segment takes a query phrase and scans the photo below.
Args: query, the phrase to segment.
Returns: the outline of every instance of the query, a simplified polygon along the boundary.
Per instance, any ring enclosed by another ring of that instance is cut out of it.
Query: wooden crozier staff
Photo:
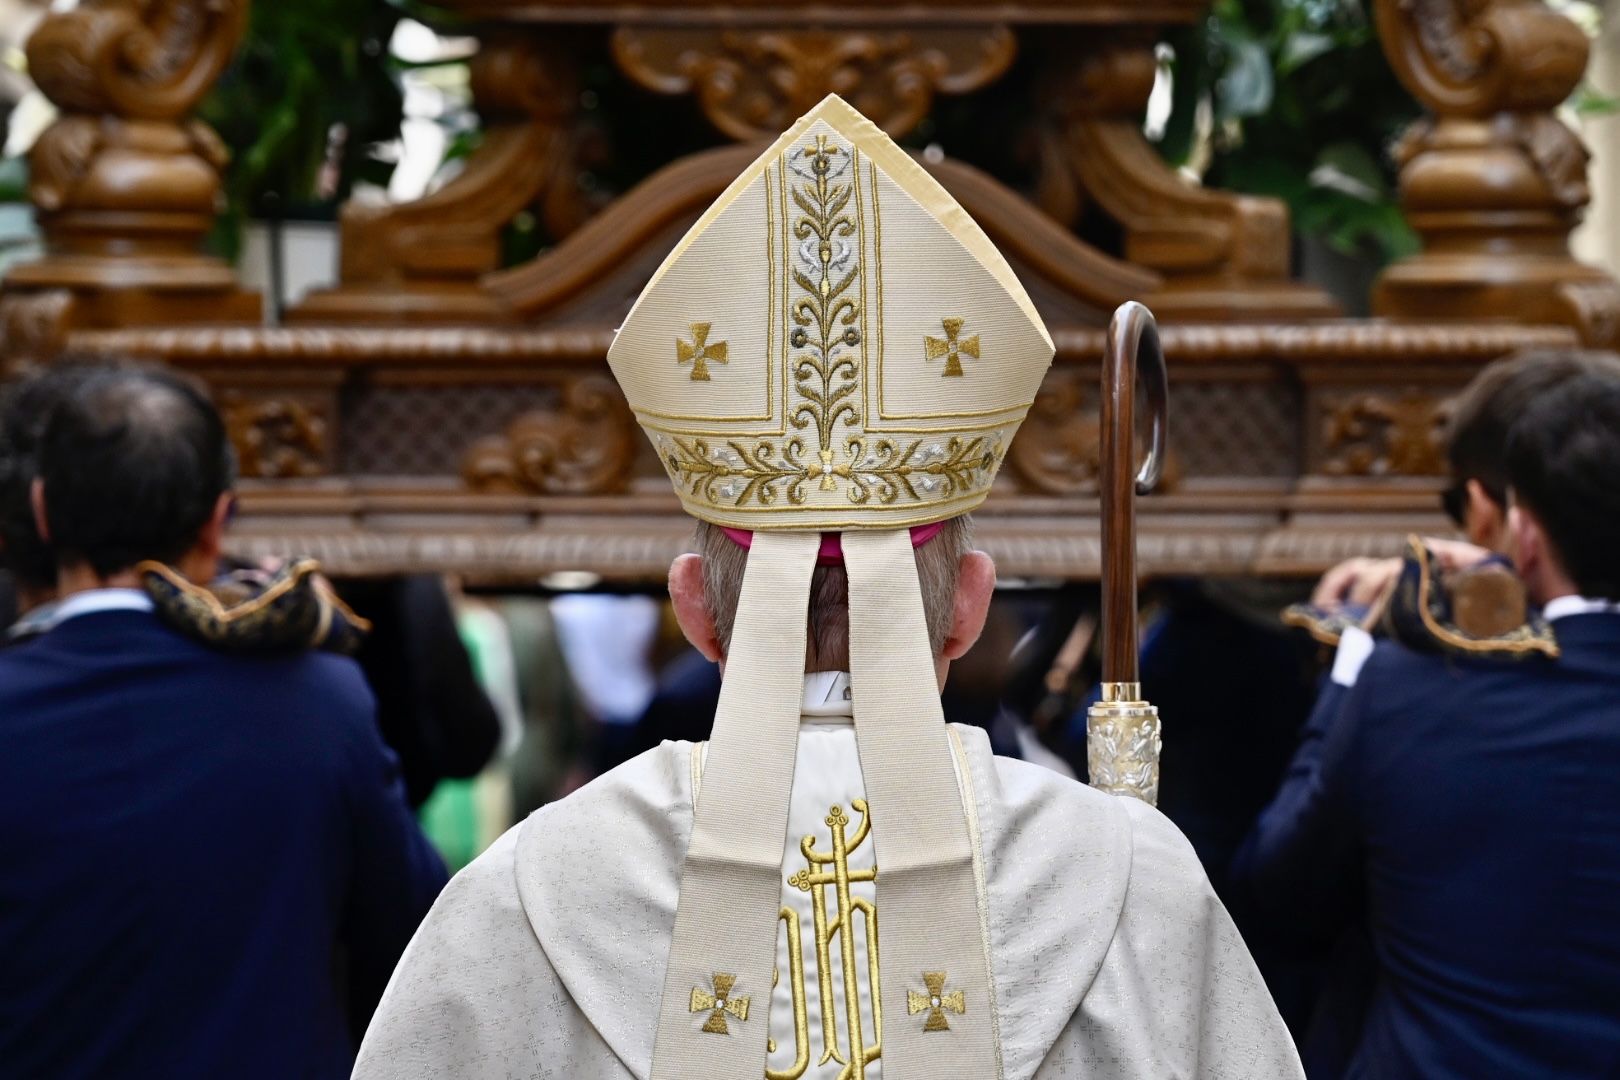
[[[1149,493],[1159,481],[1165,456],[1168,394],[1166,367],[1154,317],[1143,304],[1128,301],[1116,310],[1109,327],[1102,367],[1099,476],[1101,497],[1103,682],[1101,699],[1088,710],[1088,769],[1091,786],[1113,793],[1130,795],[1156,804],[1159,782],[1160,722],[1156,708],[1142,699],[1138,670],[1135,496]],[[1135,397],[1138,372],[1144,377],[1150,428],[1148,454],[1139,471],[1135,469]]]

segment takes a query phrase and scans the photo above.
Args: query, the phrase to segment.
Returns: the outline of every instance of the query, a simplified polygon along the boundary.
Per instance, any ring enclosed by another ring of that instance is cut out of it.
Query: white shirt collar
[[[144,591],[132,588],[107,588],[90,590],[73,594],[59,601],[51,613],[51,624],[55,625],[83,615],[113,611],[127,611],[150,612],[154,610],[153,601]]]
[[[1544,618],[1550,623],[1571,615],[1601,613],[1620,613],[1620,603],[1601,599],[1591,599],[1572,594],[1551,599],[1544,607],[1542,613]]]
[[[803,716],[820,718],[833,717],[853,717],[853,710],[849,674],[845,672],[817,672],[805,674],[801,711]]]

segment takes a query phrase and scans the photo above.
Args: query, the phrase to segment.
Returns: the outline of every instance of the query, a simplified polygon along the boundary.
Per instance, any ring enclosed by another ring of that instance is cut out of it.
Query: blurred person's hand
[[[1357,557],[1344,561],[1327,571],[1314,589],[1311,600],[1312,605],[1323,610],[1335,610],[1345,607],[1368,608],[1388,590],[1399,574],[1402,559]]]
[[[1346,607],[1379,610],[1399,575],[1402,564],[1401,558],[1379,558],[1357,557],[1342,562],[1325,573],[1313,591],[1311,603],[1320,609],[1335,610]],[[1464,541],[1424,537],[1423,542],[1433,555],[1440,569],[1447,572],[1478,565],[1493,555],[1490,550]]]

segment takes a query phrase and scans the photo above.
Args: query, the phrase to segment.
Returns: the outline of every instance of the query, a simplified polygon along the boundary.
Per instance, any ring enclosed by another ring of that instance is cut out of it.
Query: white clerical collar
[[[850,687],[850,675],[846,672],[815,672],[804,675],[801,714],[806,717],[853,717],[853,708]]]
[[[1544,607],[1542,613],[1545,620],[1550,623],[1569,616],[1584,614],[1605,613],[1620,613],[1620,603],[1602,599],[1591,599],[1572,594],[1551,599]]]

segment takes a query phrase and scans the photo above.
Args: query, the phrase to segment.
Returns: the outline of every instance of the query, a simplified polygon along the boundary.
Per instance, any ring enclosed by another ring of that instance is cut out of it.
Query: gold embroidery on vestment
[[[691,992],[689,1012],[696,1013],[710,1010],[711,1014],[701,1028],[704,1033],[729,1034],[726,1017],[728,1013],[740,1021],[747,1021],[751,999],[747,996],[730,996],[736,981],[735,975],[727,973],[714,973],[711,978],[712,989],[694,987]]]
[[[913,1016],[926,1011],[928,1015],[922,1028],[926,1032],[949,1031],[950,1027],[945,1014],[946,1009],[960,1015],[966,1013],[965,993],[961,990],[946,992],[947,973],[943,972],[925,972],[922,977],[928,993],[907,990],[908,1013]]]
[[[799,1080],[808,1069],[810,1052],[807,1007],[807,991],[800,934],[801,925],[798,913],[792,908],[783,906],[779,917],[785,924],[789,954],[789,976],[794,1020],[795,1046],[795,1061],[791,1067],[781,1070],[765,1069],[766,1080]],[[776,1053],[777,1045],[773,1039],[767,1039],[767,1052]],[[780,971],[773,971],[773,991],[780,978]]]
[[[838,1073],[840,1080],[864,1080],[867,1065],[881,1057],[882,1021],[878,918],[874,903],[851,893],[850,883],[876,881],[877,866],[853,870],[848,864],[849,855],[869,838],[871,826],[867,803],[857,798],[849,804],[861,817],[852,837],[846,832],[851,820],[839,806],[833,806],[825,820],[831,831],[831,851],[816,851],[814,835],[803,837],[800,848],[808,864],[789,878],[787,883],[811,895],[822,1022],[823,1053],[818,1064],[836,1061],[846,1067]],[[873,1043],[866,1044],[857,975],[853,915],[860,912],[865,932],[868,975],[872,1006]],[[832,941],[837,936],[845,1013],[844,1040],[840,1036],[834,1002]],[[836,915],[829,917],[825,890],[833,889]],[[783,1080],[795,1080],[796,1075],[783,1074]]]

